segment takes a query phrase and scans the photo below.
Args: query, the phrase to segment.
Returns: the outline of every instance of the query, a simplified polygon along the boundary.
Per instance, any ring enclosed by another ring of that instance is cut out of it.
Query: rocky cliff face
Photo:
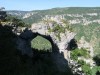
[[[53,24],[51,23],[47,24],[49,25],[42,23],[38,23],[36,24],[32,24],[31,30],[34,32],[38,32],[38,33],[43,35],[47,35],[51,36],[52,39],[54,43],[58,46],[59,50],[59,52],[64,54],[64,56],[68,61],[69,56],[67,48],[68,47],[68,43],[75,37],[76,33],[72,32],[71,32],[67,30],[63,33],[60,33],[60,41],[56,35],[56,32],[49,32],[48,28],[53,29]]]

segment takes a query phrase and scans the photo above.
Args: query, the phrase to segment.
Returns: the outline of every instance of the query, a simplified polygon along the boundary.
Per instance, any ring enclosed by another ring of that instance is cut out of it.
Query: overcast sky
[[[48,9],[58,7],[100,7],[100,0],[0,0],[0,7],[5,7],[6,10],[29,10],[27,11],[33,10],[37,10]]]

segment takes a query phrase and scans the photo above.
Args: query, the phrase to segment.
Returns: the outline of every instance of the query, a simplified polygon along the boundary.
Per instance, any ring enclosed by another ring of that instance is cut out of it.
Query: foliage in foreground
[[[90,57],[88,51],[82,48],[83,49],[76,49],[72,51],[71,52],[71,59],[76,60],[78,60],[78,57],[83,57],[87,58]]]
[[[87,75],[96,75],[100,75],[100,70],[100,66],[95,66],[91,68],[89,64],[86,64],[86,62],[82,60],[78,60],[78,64],[80,64],[83,72]],[[98,74],[98,73],[99,73],[99,74]]]
[[[94,61],[95,61],[97,66],[95,66],[91,68],[92,67],[83,60],[80,60],[79,61],[78,59],[79,55],[80,56],[82,56],[86,58],[87,57],[89,57],[89,54],[87,53],[88,52],[82,49],[76,49],[76,51],[72,51],[71,54],[71,58],[76,61],[77,61],[77,59],[78,61],[78,63],[81,67],[83,72],[86,74],[84,75],[100,75],[100,71],[99,60],[99,55],[94,57]],[[83,51],[82,52],[82,50],[83,50]]]

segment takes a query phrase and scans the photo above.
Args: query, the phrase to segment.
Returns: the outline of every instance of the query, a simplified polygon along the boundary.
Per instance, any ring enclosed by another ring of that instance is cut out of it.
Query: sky
[[[59,7],[100,7],[100,0],[0,0],[0,7],[5,7],[6,10],[22,10],[26,11],[37,10],[49,9]]]

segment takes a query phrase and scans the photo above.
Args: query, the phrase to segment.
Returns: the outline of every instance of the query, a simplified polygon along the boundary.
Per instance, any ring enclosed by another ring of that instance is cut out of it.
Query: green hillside
[[[18,17],[22,18],[22,16],[23,16],[27,13],[34,12],[32,13],[36,12],[37,13],[25,19],[23,19],[26,23],[30,23],[31,24],[42,20],[42,18],[46,15],[57,15],[70,14],[80,14],[93,13],[98,13],[100,15],[99,13],[100,11],[100,7],[91,7],[93,8],[87,7],[68,7],[64,8],[56,8],[45,10],[40,10],[26,11],[8,11],[8,13],[18,16]],[[95,19],[100,18],[100,16],[96,16],[98,17],[94,17],[91,19]],[[71,17],[66,16],[65,15],[66,19],[70,19]],[[89,18],[89,16],[85,15],[83,16]],[[17,14],[19,14],[20,15],[16,15]],[[16,13],[15,15],[14,13],[15,13]],[[21,14],[21,17],[20,16]]]

